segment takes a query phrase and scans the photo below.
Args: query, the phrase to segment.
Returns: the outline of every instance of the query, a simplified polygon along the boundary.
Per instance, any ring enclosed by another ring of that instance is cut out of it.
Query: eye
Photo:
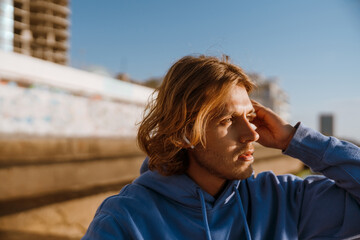
[[[248,121],[250,121],[250,122],[254,120],[256,117],[256,113],[250,113],[252,114],[248,114],[247,117]]]
[[[221,126],[222,125],[226,125],[231,124],[233,120],[231,119],[233,118],[226,118],[220,121]]]

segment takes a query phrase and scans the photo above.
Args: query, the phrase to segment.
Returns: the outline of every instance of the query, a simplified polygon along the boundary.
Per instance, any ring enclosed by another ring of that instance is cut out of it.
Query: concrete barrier
[[[12,201],[16,199],[36,197],[61,192],[77,191],[129,181],[138,176],[140,166],[145,156],[136,146],[135,139],[38,139],[20,139],[0,140],[0,182],[5,183],[0,185],[0,201]],[[281,150],[267,149],[257,144],[255,147],[255,160],[254,168],[256,172],[271,170],[278,174],[299,172],[303,165],[300,161],[282,155]]]
[[[124,158],[118,158],[107,160],[73,162],[54,164],[36,165],[0,168],[0,193],[0,201],[32,197],[60,192],[77,191],[84,189],[89,189],[93,187],[100,186],[122,182],[129,182],[139,174],[139,169],[144,157],[140,157]]]
[[[66,139],[62,138],[56,139],[30,138],[32,139],[0,139],[0,183],[0,202],[9,201],[25,198],[32,198],[56,193],[80,191],[87,189],[130,181],[138,175],[140,166],[145,156],[137,147],[134,139]]]
[[[33,137],[29,138],[5,137],[0,138],[0,166],[10,166],[22,164],[52,163],[56,162],[84,160],[104,158],[111,158],[115,157],[140,155],[142,153],[137,146],[135,139],[131,138],[122,139],[104,138],[35,138]]]
[[[255,161],[253,165],[254,170],[256,175],[257,174],[264,171],[272,171],[276,174],[286,174],[290,173],[295,174],[302,170],[304,168],[304,164],[300,161],[291,157],[282,154],[282,151],[277,149],[266,148],[258,144],[255,144],[255,150],[254,155]]]

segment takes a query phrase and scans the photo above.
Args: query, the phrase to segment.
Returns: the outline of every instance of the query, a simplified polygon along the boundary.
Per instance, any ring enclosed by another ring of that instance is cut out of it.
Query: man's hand
[[[256,116],[252,122],[257,128],[256,130],[259,135],[259,139],[258,142],[263,146],[285,150],[290,142],[296,130],[295,128],[288,123],[282,119],[270,109],[265,107],[259,103],[253,100],[251,100],[256,113]]]

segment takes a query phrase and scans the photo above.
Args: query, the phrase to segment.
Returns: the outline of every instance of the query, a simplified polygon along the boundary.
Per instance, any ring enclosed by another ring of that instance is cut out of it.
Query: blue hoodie
[[[186,175],[161,176],[158,172],[147,170],[147,161],[142,165],[141,176],[132,183],[124,187],[119,194],[108,198],[101,204],[83,239],[152,239],[156,240],[167,239],[211,239],[215,240],[232,239],[360,239],[360,148],[350,143],[341,141],[332,137],[326,137],[315,131],[300,124],[288,148],[284,153],[301,160],[316,172],[320,172],[326,176],[312,176],[302,179],[292,175],[285,175],[277,176],[270,172],[264,172],[244,180],[229,181],[219,198],[215,198],[203,190]]]

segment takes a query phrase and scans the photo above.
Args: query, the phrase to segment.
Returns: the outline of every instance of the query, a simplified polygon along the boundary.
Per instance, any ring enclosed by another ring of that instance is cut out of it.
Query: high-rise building
[[[334,134],[334,118],[332,114],[321,114],[320,117],[320,132],[325,135],[329,136],[333,136]]]
[[[69,0],[0,0],[0,49],[4,51],[12,51],[23,54],[65,65],[68,61],[69,39],[69,29],[70,23],[68,19],[70,14],[69,4]]]

